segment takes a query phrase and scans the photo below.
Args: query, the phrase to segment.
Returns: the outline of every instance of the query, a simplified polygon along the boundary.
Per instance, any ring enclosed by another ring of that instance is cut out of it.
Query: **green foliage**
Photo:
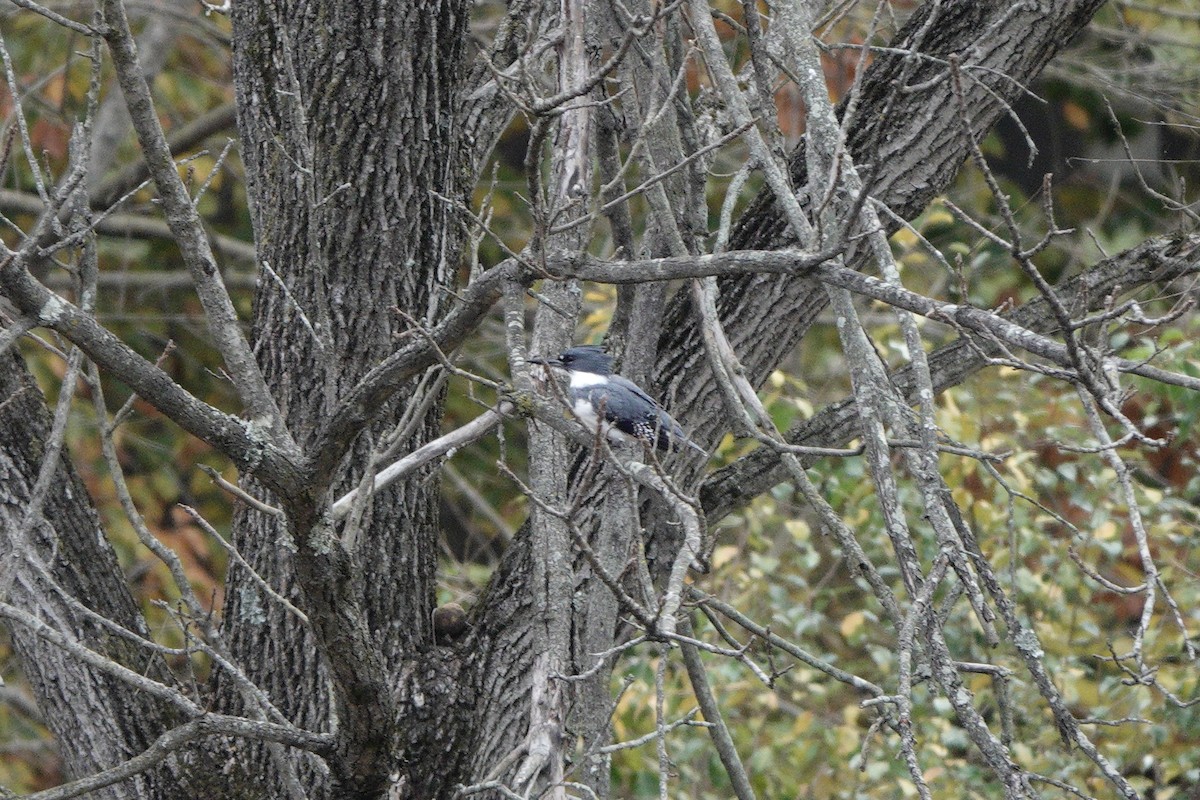
[[[1197,710],[1173,708],[1151,689],[1125,686],[1125,675],[1104,659],[1110,648],[1126,651],[1141,607],[1090,580],[1067,555],[1073,545],[1087,564],[1115,582],[1131,586],[1142,580],[1124,513],[1110,502],[1114,478],[1094,454],[1064,454],[1056,443],[1084,441],[1082,420],[1069,392],[1046,380],[993,369],[940,398],[938,422],[946,436],[1007,457],[995,467],[1002,484],[978,460],[946,454],[941,467],[983,548],[1040,638],[1049,671],[1070,706],[1082,716],[1104,720],[1147,718],[1151,724],[1089,725],[1086,731],[1106,753],[1129,753],[1118,769],[1135,771],[1151,740],[1160,787],[1193,782]],[[905,768],[896,755],[900,740],[888,728],[872,729],[878,712],[859,707],[864,696],[746,635],[738,635],[757,664],[780,673],[770,687],[732,659],[705,655],[708,671],[759,797],[886,798],[916,796]],[[721,522],[712,568],[702,587],[827,662],[886,687],[892,686],[897,667],[891,633],[865,583],[849,574],[843,555],[786,485]],[[1013,756],[1025,768],[1075,784],[1103,798],[1108,790],[1090,769],[1063,773],[1064,747],[1017,654],[989,647],[962,603],[945,633],[958,660],[984,662],[1011,669],[1007,706],[1015,710]],[[916,687],[913,723],[925,776],[936,796],[992,798],[1002,794],[945,702]],[[1192,477],[1185,485],[1138,489],[1156,527],[1151,533],[1166,580],[1192,631],[1200,622],[1200,560],[1191,544],[1197,531],[1161,527],[1177,524],[1177,515],[1153,510],[1179,507],[1196,488]],[[902,591],[888,543],[859,458],[825,459],[809,471],[896,591]],[[673,770],[691,798],[725,798],[731,790],[710,749],[696,743],[706,732],[689,729],[668,738]],[[658,655],[642,649],[616,672],[639,678],[623,697],[616,722],[617,740],[634,738],[654,730],[653,671]],[[1180,697],[1196,697],[1200,684],[1192,665],[1179,657],[1183,640],[1161,601],[1146,644],[1148,659],[1162,664],[1158,678]],[[618,755],[612,768],[619,796],[656,797],[654,743]],[[1001,729],[996,683],[987,675],[968,675],[974,705],[997,730]],[[676,720],[694,706],[686,676],[674,660],[668,672],[667,720]],[[699,613],[698,638],[724,644]],[[935,551],[930,530],[916,528],[927,555]],[[1175,445],[1195,453],[1195,437]],[[1044,399],[1032,408],[1020,401],[1029,395]],[[1038,496],[1045,510],[1016,495]]]

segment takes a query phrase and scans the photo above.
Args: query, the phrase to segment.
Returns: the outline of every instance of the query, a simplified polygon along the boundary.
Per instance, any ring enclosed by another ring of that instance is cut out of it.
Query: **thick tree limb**
[[[903,218],[911,218],[949,184],[968,152],[957,118],[945,110],[954,106],[946,64],[949,56],[959,54],[962,67],[978,79],[963,86],[977,130],[987,130],[1006,110],[1006,102],[1018,96],[1043,67],[1091,18],[1103,0],[1055,0],[1049,3],[1016,5],[1004,0],[954,4],[930,2],[921,5],[885,52],[864,73],[854,119],[843,122],[847,149],[862,172],[872,177],[866,190]],[[794,276],[752,275],[720,279],[718,310],[735,349],[756,387],[796,345],[825,305],[824,295],[810,279]],[[687,292],[677,293],[665,311],[655,375],[666,376],[661,394],[688,411],[683,422],[703,442],[714,442],[724,431],[722,401],[706,364],[697,324]],[[795,242],[771,193],[765,191],[743,215],[731,239],[732,250],[779,249]],[[803,141],[791,158],[793,186],[807,184],[806,148]],[[858,267],[869,254],[855,251],[847,255],[847,266]]]

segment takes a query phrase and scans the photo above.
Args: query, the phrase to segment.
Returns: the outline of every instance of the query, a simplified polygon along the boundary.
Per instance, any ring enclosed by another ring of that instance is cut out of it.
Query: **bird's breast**
[[[578,420],[590,429],[595,430],[599,423],[599,418],[590,397],[584,395],[575,398],[572,407],[572,412]]]

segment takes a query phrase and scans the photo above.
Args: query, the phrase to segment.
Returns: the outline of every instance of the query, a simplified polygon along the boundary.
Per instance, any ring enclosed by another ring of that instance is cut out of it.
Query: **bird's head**
[[[601,347],[592,345],[585,345],[570,348],[562,352],[558,357],[551,359],[536,357],[530,358],[529,363],[540,364],[563,370],[569,373],[589,373],[608,377],[612,372],[612,357],[604,351]]]

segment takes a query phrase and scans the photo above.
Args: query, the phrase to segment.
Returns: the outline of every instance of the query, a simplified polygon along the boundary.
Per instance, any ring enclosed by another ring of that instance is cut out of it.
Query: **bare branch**
[[[371,491],[379,491],[414,471],[486,435],[516,410],[511,402],[502,401],[496,410],[488,410],[468,423],[433,441],[429,442],[380,471],[375,477]],[[341,497],[331,505],[334,518],[341,519],[350,510],[360,490],[355,489]]]
[[[235,310],[223,284],[200,220],[189,195],[178,175],[146,82],[138,62],[136,47],[122,3],[117,0],[106,0],[102,4],[106,28],[104,33],[135,130],[165,207],[168,224],[180,248],[206,312],[209,332],[233,376],[235,385],[254,423],[274,433],[282,447],[293,448],[278,409],[245,339]]]
[[[183,428],[225,453],[241,468],[260,476],[275,489],[299,485],[296,468],[267,431],[251,426],[200,401],[179,386],[160,369],[147,362],[127,345],[97,323],[92,316],[50,292],[23,269],[15,253],[4,248],[0,253],[0,283],[9,298],[27,313],[36,315],[39,323],[62,333],[99,365],[113,373]]]
[[[204,712],[202,708],[178,691],[127,668],[83,645],[29,613],[4,602],[0,602],[0,616],[5,618],[57,646],[69,654],[97,670],[129,684],[148,694],[159,698],[177,707],[191,717],[203,716]]]
[[[754,800],[755,795],[747,773],[738,753],[727,725],[722,716],[703,663],[694,645],[683,643],[681,650],[692,688],[700,710],[709,726],[709,732],[738,800]],[[685,617],[680,624],[680,630],[686,636],[693,636],[691,622]]]
[[[23,796],[23,800],[69,800],[120,782],[152,768],[195,740],[206,736],[230,736],[264,742],[276,742],[322,755],[332,754],[333,735],[311,733],[288,726],[254,721],[218,714],[207,714],[176,727],[159,737],[150,748],[122,763],[99,773],[64,784],[55,788]]]
[[[96,232],[107,236],[126,237],[141,239],[171,239],[174,235],[166,222],[131,213],[107,213],[96,218],[91,224]],[[255,264],[255,249],[253,245],[223,234],[210,234],[209,237],[217,253],[223,257],[247,264]],[[0,209],[13,213],[42,214],[46,207],[35,195],[10,189],[0,189]],[[184,274],[177,279],[191,287],[191,280]]]

